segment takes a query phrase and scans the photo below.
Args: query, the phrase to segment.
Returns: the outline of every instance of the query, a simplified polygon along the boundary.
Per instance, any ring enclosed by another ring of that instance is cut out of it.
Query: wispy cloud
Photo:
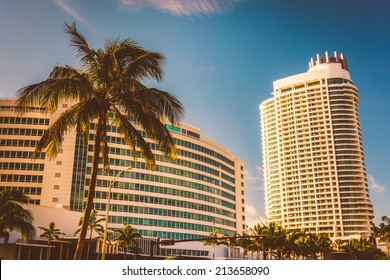
[[[245,170],[244,172],[245,184],[247,189],[262,189],[263,187],[263,170],[261,166],[257,165],[254,170],[248,171],[250,170]]]
[[[76,20],[76,21],[81,23],[85,25],[88,25],[87,21],[72,7],[71,7],[69,3],[68,3],[64,0],[55,0],[55,3],[64,11]]]
[[[381,193],[385,192],[386,190],[385,186],[377,182],[373,175],[369,174],[367,175],[369,186],[372,190],[376,192]]]
[[[147,7],[155,8],[161,11],[170,13],[174,15],[181,16],[198,16],[205,15],[220,14],[226,12],[230,9],[236,4],[245,1],[243,0],[119,0],[120,5],[127,8],[137,9],[141,9]]]

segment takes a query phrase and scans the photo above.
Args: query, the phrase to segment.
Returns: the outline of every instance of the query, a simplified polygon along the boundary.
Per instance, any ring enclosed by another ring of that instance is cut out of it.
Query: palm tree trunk
[[[92,237],[92,230],[90,230],[90,234],[89,241],[87,249],[86,259],[88,260],[89,258],[90,249],[91,245]]]
[[[48,240],[48,245],[47,249],[46,260],[50,260],[50,240]]]
[[[101,146],[101,142],[103,122],[106,120],[101,116],[99,116],[97,129],[95,137],[94,153],[93,155],[91,176],[90,181],[84,214],[79,238],[74,256],[74,260],[82,260],[83,251],[85,243],[85,239],[87,232],[88,227],[88,223],[93,204],[93,200],[95,195],[95,190],[97,178],[98,171],[99,157]]]

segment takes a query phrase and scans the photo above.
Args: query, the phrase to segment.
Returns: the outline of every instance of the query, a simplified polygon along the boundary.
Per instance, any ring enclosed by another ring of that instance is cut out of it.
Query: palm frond
[[[81,62],[84,67],[89,68],[95,63],[95,59],[97,55],[96,51],[90,48],[86,38],[81,34],[77,31],[76,25],[74,21],[71,26],[70,24],[65,23],[65,30],[64,28],[65,33],[69,34],[71,38],[70,41],[70,46],[75,47],[76,53],[76,55],[81,58],[80,59]]]
[[[134,79],[142,82],[146,78],[150,78],[160,82],[162,81],[164,72],[160,65],[165,58],[161,53],[155,52],[149,52],[141,50],[136,51],[132,50],[131,52],[136,54],[137,56],[133,58],[134,59],[127,64],[123,72],[124,77],[130,80]]]
[[[166,118],[170,123],[174,124],[178,123],[184,116],[184,110],[183,106],[179,100],[173,95],[167,92],[159,90],[155,88],[149,88],[145,94],[148,101],[147,104],[152,107],[150,111],[160,112],[160,114]]]
[[[137,153],[136,147],[140,148],[142,154],[145,159],[146,163],[151,170],[154,170],[155,166],[155,161],[154,156],[150,148],[145,140],[141,134],[132,124],[125,115],[122,114],[119,109],[112,105],[111,111],[115,118],[113,121],[117,127],[118,131],[123,137],[125,142],[129,147],[133,157],[136,161],[137,157]]]
[[[77,103],[69,108],[64,112],[60,116],[55,122],[50,125],[36,145],[33,157],[35,158],[41,151],[41,150],[46,148],[46,155],[51,159],[55,158],[58,152],[62,145],[62,139],[65,133],[66,133],[77,124],[78,120],[79,111],[83,104],[84,103]]]
[[[28,108],[38,106],[45,109],[47,113],[52,113],[56,111],[60,102],[84,100],[91,96],[93,90],[86,76],[80,73],[75,69],[69,66],[61,67],[56,66],[50,74],[49,78],[39,83],[33,84],[20,89],[17,93],[17,108],[21,114],[27,112]]]

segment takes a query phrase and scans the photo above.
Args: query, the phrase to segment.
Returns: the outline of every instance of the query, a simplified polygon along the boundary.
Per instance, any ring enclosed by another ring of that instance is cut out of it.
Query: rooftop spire
[[[332,58],[330,55],[328,51],[325,52],[325,56],[323,59],[318,53],[316,56],[316,60],[313,58],[312,57],[309,63],[309,69],[310,69],[316,66],[316,65],[328,63],[340,63],[342,67],[342,69],[344,69],[348,71],[348,66],[346,57],[341,52],[340,57],[337,51],[334,52],[334,56]]]

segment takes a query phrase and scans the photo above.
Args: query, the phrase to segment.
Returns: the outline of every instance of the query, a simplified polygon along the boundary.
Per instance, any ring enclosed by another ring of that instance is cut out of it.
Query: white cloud
[[[381,193],[385,192],[386,190],[385,186],[381,184],[376,181],[373,175],[369,174],[367,175],[369,186],[372,190],[376,192]]]
[[[194,15],[198,16],[203,15],[220,14],[225,12],[229,10],[235,4],[244,1],[242,0],[119,0],[120,5],[127,8],[136,9],[141,9],[146,7],[150,7],[179,16],[189,16]]]
[[[64,11],[72,17],[78,22],[85,24],[83,25],[88,25],[85,19],[72,7],[64,0],[55,0],[55,3]]]
[[[247,224],[249,228],[254,228],[252,227],[258,223],[263,224],[267,223],[266,222],[266,218],[259,215],[259,214],[256,208],[252,205],[247,204],[245,207],[246,211],[246,224]]]

